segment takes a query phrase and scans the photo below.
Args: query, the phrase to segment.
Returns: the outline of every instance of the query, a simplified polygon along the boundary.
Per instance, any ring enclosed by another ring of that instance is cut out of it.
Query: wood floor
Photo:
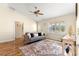
[[[18,46],[15,41],[10,41],[12,42],[0,43],[0,56],[19,56],[23,55],[21,51],[19,49],[20,44],[19,46]],[[19,40],[19,39],[18,38],[18,40]]]

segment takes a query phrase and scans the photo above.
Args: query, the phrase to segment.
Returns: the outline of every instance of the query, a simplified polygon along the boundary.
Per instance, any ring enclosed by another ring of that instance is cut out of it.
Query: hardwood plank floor
[[[14,55],[16,54],[15,51],[16,51],[15,46],[15,42],[14,41],[10,41],[12,42],[0,43],[0,56],[4,56],[11,55],[9,56]]]
[[[15,43],[15,41],[10,41],[12,42],[0,43],[0,56],[19,56],[23,55],[21,51],[20,51],[18,47]]]

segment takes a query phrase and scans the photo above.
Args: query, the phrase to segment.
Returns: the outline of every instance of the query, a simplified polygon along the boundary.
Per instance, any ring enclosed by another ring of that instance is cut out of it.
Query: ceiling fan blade
[[[37,13],[40,15],[45,15],[42,13]]]
[[[36,11],[37,13],[41,11],[39,10]]]

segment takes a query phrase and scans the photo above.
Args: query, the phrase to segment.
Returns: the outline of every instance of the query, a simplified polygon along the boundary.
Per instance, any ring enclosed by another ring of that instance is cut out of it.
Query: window
[[[48,31],[51,32],[64,32],[65,30],[65,26],[64,22],[58,22],[60,23],[55,23],[48,25]]]

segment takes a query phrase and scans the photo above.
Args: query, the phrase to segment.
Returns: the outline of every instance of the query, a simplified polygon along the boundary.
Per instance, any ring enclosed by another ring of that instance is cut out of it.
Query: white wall
[[[68,15],[60,16],[61,17],[51,18],[51,19],[47,19],[47,20],[41,21],[39,22],[38,31],[44,32],[47,33],[47,36],[51,37],[52,39],[56,39],[59,40],[58,38],[61,38],[62,35],[60,35],[61,33],[58,33],[56,32],[54,33],[52,32],[52,33],[50,33],[48,32],[48,26],[49,24],[53,24],[53,23],[61,22],[64,21],[65,24],[66,24],[65,31],[66,34],[68,34],[68,31],[71,24],[73,26],[73,33],[75,33],[75,29],[76,29],[76,17],[75,17],[75,14],[72,13],[72,14],[68,14]],[[57,37],[58,37],[58,38]]]
[[[0,42],[2,42],[11,41],[15,39],[15,21],[18,21],[24,23],[24,33],[27,32],[36,32],[36,23],[32,20],[27,17],[24,16],[20,14],[15,11],[12,10],[8,8],[7,4],[0,4]]]

